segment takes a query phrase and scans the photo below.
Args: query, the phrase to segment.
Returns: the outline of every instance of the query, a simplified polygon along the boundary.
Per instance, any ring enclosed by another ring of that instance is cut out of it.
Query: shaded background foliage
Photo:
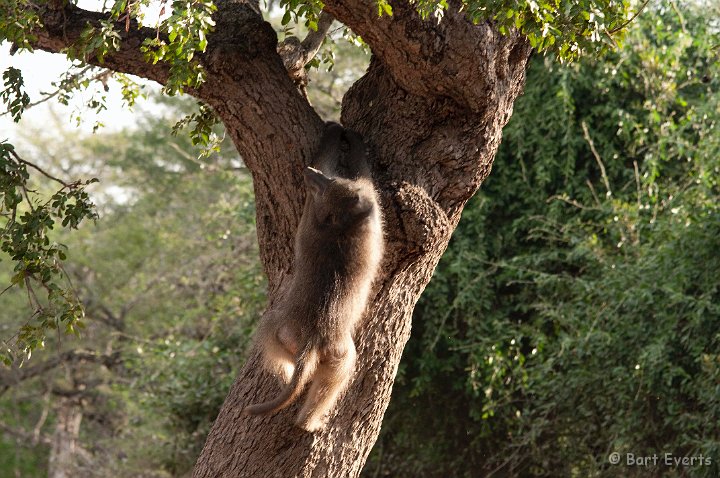
[[[634,24],[621,49],[602,58],[562,65],[538,55],[531,64],[525,95],[518,100],[490,177],[468,207],[450,246],[416,310],[413,327],[380,438],[364,471],[364,476],[718,476],[720,460],[720,220],[719,47],[717,6],[668,2],[646,10]],[[0,470],[15,470],[22,476],[44,476],[50,448],[60,413],[69,405],[83,411],[78,476],[182,476],[191,466],[244,355],[264,301],[262,276],[255,248],[251,183],[238,160],[226,149],[199,161],[190,140],[180,135],[167,140],[170,121],[157,117],[128,132],[99,134],[80,143],[66,142],[65,163],[47,165],[70,175],[89,167],[103,181],[93,189],[102,220],[56,239],[71,246],[67,270],[86,305],[88,326],[81,341],[62,338],[34,358],[45,361],[69,351],[90,353],[99,359],[76,358],[28,379],[1,374]],[[711,457],[712,465],[680,468],[610,466],[607,456],[612,452]],[[339,64],[329,80],[317,80],[310,95],[327,117],[335,116],[348,76]],[[13,290],[1,298],[0,329],[10,330],[27,299]],[[189,106],[170,102],[165,107],[175,116]],[[352,57],[351,70],[368,60],[360,55]]]
[[[237,171],[236,159],[219,156],[200,164],[187,138],[158,142],[156,135],[173,124],[162,118],[148,120],[137,132],[108,133],[88,139],[75,147],[77,157],[95,156],[113,190],[95,192],[106,199],[101,203],[102,219],[93,226],[56,239],[73,245],[67,270],[86,309],[88,326],[81,342],[58,336],[36,360],[75,350],[108,359],[98,364],[71,361],[10,389],[3,398],[5,426],[25,423],[21,428],[32,430],[36,423],[52,437],[55,402],[66,396],[84,413],[80,441],[94,457],[102,457],[102,467],[93,459],[79,462],[78,476],[160,476],[190,468],[237,368],[242,364],[243,355],[236,352],[247,346],[249,334],[264,301],[264,279],[257,259],[251,181],[246,173]],[[41,477],[48,449],[16,436],[35,455],[37,475]],[[17,300],[17,310],[22,310],[23,291],[8,291],[7,301]],[[2,320],[9,330],[14,322],[13,308],[3,309]],[[46,422],[42,421],[43,407],[51,409]]]
[[[525,95],[518,100],[490,177],[468,207],[450,245],[417,308],[413,329],[381,437],[366,470],[368,476],[717,476],[720,445],[720,286],[719,136],[718,25],[706,6],[678,11],[669,4],[641,16],[620,52],[562,67],[536,56],[529,72]],[[712,457],[710,466],[679,467],[611,467],[607,456],[614,451],[642,456],[665,454]]]

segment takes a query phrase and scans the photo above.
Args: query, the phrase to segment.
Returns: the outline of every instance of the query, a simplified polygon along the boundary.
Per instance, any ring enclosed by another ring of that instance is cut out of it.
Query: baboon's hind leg
[[[340,395],[348,385],[354,369],[356,358],[356,350],[350,337],[343,343],[321,351],[320,362],[313,378],[311,386],[304,404],[298,416],[297,425],[308,431],[315,431],[320,429],[324,426],[330,412],[336,403]]]
[[[283,383],[288,383],[294,373],[298,346],[297,339],[288,326],[282,325],[275,330],[266,330],[262,331],[261,338],[264,362],[268,370],[277,375]]]

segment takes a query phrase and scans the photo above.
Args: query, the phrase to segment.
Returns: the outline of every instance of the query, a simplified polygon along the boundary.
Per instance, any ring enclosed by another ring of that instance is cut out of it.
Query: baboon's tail
[[[314,373],[318,363],[318,352],[316,347],[314,347],[311,340],[305,346],[299,355],[296,364],[295,370],[290,381],[284,388],[278,397],[272,400],[258,404],[248,406],[241,412],[245,415],[257,415],[274,413],[288,406],[299,396]]]

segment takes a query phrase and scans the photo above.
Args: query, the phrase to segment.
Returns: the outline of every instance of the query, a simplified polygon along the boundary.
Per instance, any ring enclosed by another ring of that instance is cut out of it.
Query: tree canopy
[[[173,94],[198,89],[205,82],[208,40],[217,25],[212,15],[218,10],[212,1],[166,2],[116,0],[113,4],[105,3],[98,9],[81,9],[76,2],[7,0],[0,11],[0,42],[10,41],[14,51],[46,50],[65,54],[75,62],[74,71],[58,81],[56,95],[64,103],[73,90],[86,87],[93,81],[106,81],[111,69],[136,73],[161,82],[166,93]],[[10,347],[3,347],[1,358],[8,365],[17,357],[27,355],[44,342],[47,330],[59,327],[70,333],[83,326],[82,306],[63,280],[62,263],[67,253],[48,239],[48,231],[56,225],[75,229],[80,222],[96,217],[84,188],[97,178],[69,182],[59,181],[61,188],[46,201],[25,194],[30,172],[44,172],[28,163],[6,139],[0,149],[0,159],[4,174],[1,189],[4,217],[9,219],[0,240],[3,249],[17,265],[11,285],[25,287],[32,294],[30,304],[35,320],[22,326]],[[500,2],[464,1],[459,8],[475,23],[492,21],[500,32],[521,31],[537,51],[550,52],[563,60],[571,60],[588,53],[596,54],[616,46],[632,16],[627,1]],[[321,22],[323,4],[319,2],[282,1],[284,36],[289,39],[301,28],[317,32],[320,24],[326,32],[332,22],[330,14]],[[25,91],[22,71],[10,66],[3,74],[3,89],[0,96],[15,121],[19,121],[25,108],[35,103]],[[188,116],[184,123],[192,124],[191,136],[195,144],[209,145],[210,150],[216,147],[212,127],[219,121],[212,110],[202,103],[198,111]],[[449,4],[443,1],[418,1],[413,5],[426,21],[441,22]],[[140,95],[138,84],[122,73],[115,75],[122,86],[122,93],[127,105],[132,106]],[[381,0],[377,4],[377,15],[393,16],[391,3]],[[128,49],[139,49],[147,65],[138,65]],[[347,27],[343,35],[352,41],[364,43]],[[88,107],[103,108],[102,98],[91,98]],[[37,286],[44,290],[42,299],[34,293]],[[325,54],[325,61],[332,61],[332,50]],[[319,57],[306,66],[319,66]]]
[[[620,2],[413,2],[411,16],[405,3],[381,1],[355,11],[349,3],[280,2],[274,40],[287,77],[311,98],[316,113],[336,119],[348,80],[328,67],[353,44],[372,50],[374,63],[343,100],[344,120],[370,117],[366,137],[393,129],[395,119],[377,113],[387,108],[407,122],[391,141],[375,141],[388,211],[390,249],[407,252],[392,273],[431,274],[435,263],[411,269],[423,253],[438,258],[465,202],[488,173],[499,138],[473,122],[501,127],[509,115],[507,108],[484,109],[478,93],[510,76],[501,94],[522,83],[524,60],[516,70],[499,65],[491,81],[474,71],[458,80],[450,67],[463,56],[447,46],[467,22],[491,37],[493,31],[534,49],[524,96],[519,97],[489,178],[464,211],[463,218],[413,316],[413,335],[403,357],[382,433],[362,473],[367,476],[566,476],[718,476],[719,454],[720,318],[716,252],[719,244],[718,23],[709,6],[670,1],[655,5]],[[54,438],[77,447],[73,467],[89,476],[180,476],[190,471],[237,373],[253,360],[250,345],[254,323],[280,281],[298,199],[267,181],[273,175],[284,181],[295,163],[257,160],[268,151],[300,155],[287,127],[274,136],[230,125],[228,134],[250,162],[237,157],[219,125],[239,110],[217,108],[224,91],[216,91],[213,104],[168,103],[187,116],[175,127],[189,126],[190,135],[170,136],[172,120],[154,119],[119,133],[102,132],[71,147],[60,161],[3,142],[0,146],[1,279],[10,287],[1,297],[2,360],[12,368],[0,371],[1,441],[0,467],[39,477],[58,459]],[[199,94],[222,83],[206,83],[228,65],[246,67],[266,39],[254,16],[258,3],[176,2],[149,11],[150,2],[116,2],[94,12],[74,3],[7,0],[0,11],[0,38],[25,51],[40,49],[63,53],[76,62],[52,95],[65,102],[73,90],[104,80],[117,69],[160,81],[166,94]],[[710,464],[690,467],[613,467],[607,460],[610,452],[706,457]],[[0,95],[15,120],[40,99],[26,95],[20,70],[8,68]],[[247,18],[256,35],[235,58],[228,35],[230,18]],[[432,52],[418,30],[388,43],[390,28],[427,27],[443,46]],[[129,106],[140,97],[134,78],[115,74]],[[464,192],[428,185],[421,179],[444,177],[448,170]],[[382,289],[411,295],[425,285],[400,280]],[[266,122],[288,115],[292,124],[303,101],[300,95]],[[452,162],[466,154],[491,158],[463,169]],[[384,71],[410,64],[414,69],[404,83]],[[362,91],[390,92],[390,106]],[[372,354],[366,354],[368,374],[380,376]],[[421,139],[408,148],[401,144],[413,129]],[[329,35],[333,14],[347,21]],[[485,43],[519,51],[495,37]],[[386,339],[401,345],[407,330]],[[277,191],[279,207],[273,209],[268,192]],[[407,169],[409,150],[418,170]]]

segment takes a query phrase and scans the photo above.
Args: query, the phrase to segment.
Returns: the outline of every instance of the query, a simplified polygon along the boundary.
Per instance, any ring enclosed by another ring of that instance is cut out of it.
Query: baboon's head
[[[318,170],[308,166],[304,172],[305,181],[312,204],[311,212],[314,226],[320,229],[332,229],[339,233],[353,227],[369,217],[376,206],[372,186],[364,181],[356,181],[339,178],[330,178]]]

